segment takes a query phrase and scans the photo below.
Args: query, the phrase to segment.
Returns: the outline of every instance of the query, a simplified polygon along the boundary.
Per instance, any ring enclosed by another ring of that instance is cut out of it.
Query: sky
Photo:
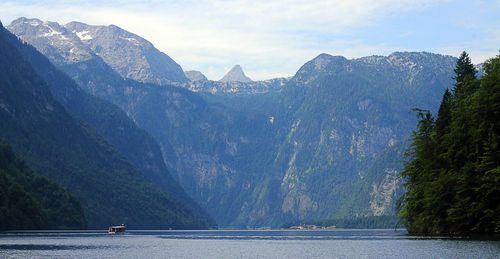
[[[184,70],[199,70],[211,80],[218,80],[236,64],[240,64],[247,75],[254,80],[293,76],[301,66],[321,53],[356,58],[373,55],[388,55],[396,51],[424,51],[457,56],[464,50],[468,52],[473,62],[477,64],[497,55],[500,48],[500,0],[354,0],[210,0],[188,1],[130,0],[86,1],[0,0],[0,20],[5,26],[18,17],[38,18],[45,21],[52,21],[65,24],[71,21],[78,21],[93,25],[106,25],[113,24],[147,39],[181,65]]]

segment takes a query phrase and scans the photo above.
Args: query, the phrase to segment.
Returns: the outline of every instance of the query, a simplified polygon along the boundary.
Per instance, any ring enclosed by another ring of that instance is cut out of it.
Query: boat
[[[126,228],[123,223],[122,225],[118,226],[113,226],[109,227],[108,232],[110,234],[122,233],[125,232]]]

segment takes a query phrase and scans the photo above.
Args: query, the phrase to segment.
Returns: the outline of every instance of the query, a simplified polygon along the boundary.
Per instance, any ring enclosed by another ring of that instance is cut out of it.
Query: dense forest
[[[406,192],[401,201],[399,216],[410,234],[449,235],[500,234],[500,67],[500,55],[487,61],[484,65],[484,75],[479,79],[477,73],[467,53],[463,52],[456,64],[453,90],[445,92],[436,119],[429,111],[416,109],[419,120],[418,125],[412,136],[413,142],[407,154],[409,158],[401,174],[405,180]]]
[[[2,141],[0,141],[0,230],[7,230],[14,229],[18,230],[29,229],[85,229],[87,224],[82,207],[75,196],[47,178],[35,173],[28,168],[27,165],[14,154],[10,146]]]

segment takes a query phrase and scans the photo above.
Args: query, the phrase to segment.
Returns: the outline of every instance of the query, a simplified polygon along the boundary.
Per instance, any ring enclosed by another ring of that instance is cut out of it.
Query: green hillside
[[[55,229],[85,229],[87,226],[87,222],[84,216],[83,209],[75,196],[52,181],[31,171],[12,151],[8,145],[0,141],[0,230]]]

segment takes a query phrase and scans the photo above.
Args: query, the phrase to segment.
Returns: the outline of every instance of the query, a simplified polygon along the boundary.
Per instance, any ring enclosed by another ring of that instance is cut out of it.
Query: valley
[[[397,176],[403,166],[404,152],[408,146],[408,139],[417,122],[412,107],[436,111],[444,91],[451,86],[456,57],[424,52],[396,52],[386,56],[371,56],[354,59],[321,54],[307,62],[291,77],[252,82],[239,66],[226,80],[212,81],[199,74],[192,81],[185,76],[178,64],[143,38],[114,26],[93,26],[75,22],[64,25],[33,19],[19,18],[6,28],[48,57],[50,61],[78,84],[79,89],[112,104],[148,135],[158,144],[158,150],[152,151],[170,173],[180,185],[190,197],[213,217],[220,227],[236,228],[275,227],[297,220],[316,220],[395,215],[395,202],[403,193],[401,178]],[[144,172],[152,165],[140,165],[142,159],[135,159],[134,146],[120,145],[119,139],[112,140],[117,128],[106,131],[103,124],[75,107],[74,111],[110,140],[128,158]],[[63,86],[53,86],[53,95],[57,92]],[[162,179],[161,175],[152,176],[148,179]],[[176,188],[164,183],[164,189]]]

